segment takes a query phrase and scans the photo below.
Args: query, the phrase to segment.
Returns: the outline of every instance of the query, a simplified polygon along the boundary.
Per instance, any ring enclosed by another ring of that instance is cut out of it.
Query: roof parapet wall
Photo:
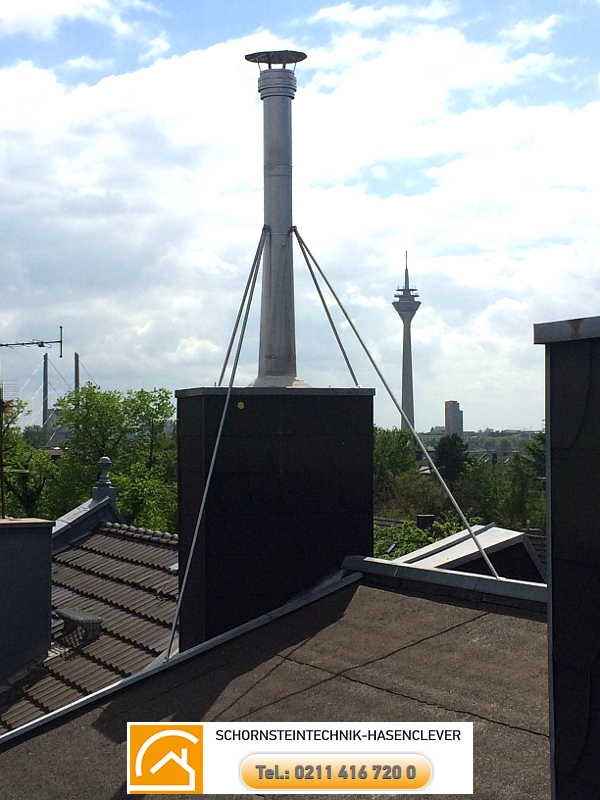
[[[366,583],[398,592],[454,599],[458,602],[466,602],[497,610],[518,610],[537,617],[546,615],[547,597],[547,585],[507,579],[497,580],[491,576],[475,575],[452,570],[431,569],[405,564],[401,565],[380,559],[358,556],[348,556],[341,566],[348,571],[359,571],[364,574]]]

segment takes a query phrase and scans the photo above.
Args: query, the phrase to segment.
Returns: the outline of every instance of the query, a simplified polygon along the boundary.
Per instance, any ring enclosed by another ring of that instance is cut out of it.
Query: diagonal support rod
[[[197,518],[181,586],[164,661],[169,661],[183,599],[203,516],[209,489],[221,439],[233,385],[241,351],[259,269],[261,259],[266,237],[266,228],[263,229],[251,270],[244,298],[247,302],[235,356],[233,364],[222,414],[209,469]]]
[[[344,348],[328,308],[324,297],[311,264],[305,244],[299,235],[296,226],[292,226],[292,230],[296,236],[299,245],[321,301],[332,330],[347,366],[353,381],[358,388],[359,384]]]
[[[270,233],[270,228],[266,225],[263,227],[257,250],[241,302],[236,320],[228,347],[219,380],[217,385],[221,387],[226,370],[231,352],[235,339],[246,301],[247,296],[253,279],[254,265],[259,264],[266,242],[266,238]]]
[[[405,413],[401,405],[397,400],[374,359],[329,281],[297,230],[293,228],[299,243],[309,256],[337,303],[371,363],[392,401],[401,415],[411,433],[422,450],[430,467],[449,499],[494,577],[498,580],[502,580],[485,551],[478,540],[473,529],[430,456],[412,424]]]

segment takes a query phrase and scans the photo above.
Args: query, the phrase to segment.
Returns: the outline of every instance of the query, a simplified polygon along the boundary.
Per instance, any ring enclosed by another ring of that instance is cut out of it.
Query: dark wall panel
[[[347,554],[372,555],[372,504],[373,390],[266,389],[234,389],[229,405],[189,581],[181,609],[181,649],[185,649],[277,607],[339,567]],[[223,410],[226,390],[205,388],[178,392],[178,420],[181,564],[185,564]]]
[[[51,594],[52,522],[40,520],[19,520],[1,519],[0,527],[0,685],[8,678],[34,661],[40,661],[44,659],[50,646],[51,630]]]
[[[550,564],[551,586],[550,594],[551,706],[553,717],[553,763],[556,800],[575,798],[600,798],[600,554],[600,338],[547,343],[547,423],[550,451],[549,490]]]

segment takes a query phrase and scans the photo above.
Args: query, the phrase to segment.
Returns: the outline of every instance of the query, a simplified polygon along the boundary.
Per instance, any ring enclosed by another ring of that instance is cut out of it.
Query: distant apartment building
[[[463,436],[463,411],[460,409],[459,402],[452,400],[445,402],[445,434],[448,436],[454,434],[456,434],[461,437]]]

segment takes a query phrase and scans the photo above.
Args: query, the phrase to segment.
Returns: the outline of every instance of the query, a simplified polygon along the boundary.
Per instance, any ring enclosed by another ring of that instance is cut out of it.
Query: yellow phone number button
[[[432,766],[424,756],[416,754],[394,753],[376,754],[371,753],[333,754],[312,754],[305,753],[296,755],[256,754],[247,757],[241,765],[241,779],[251,789],[262,789],[281,792],[286,790],[355,789],[386,791],[390,790],[423,788],[431,780]]]

